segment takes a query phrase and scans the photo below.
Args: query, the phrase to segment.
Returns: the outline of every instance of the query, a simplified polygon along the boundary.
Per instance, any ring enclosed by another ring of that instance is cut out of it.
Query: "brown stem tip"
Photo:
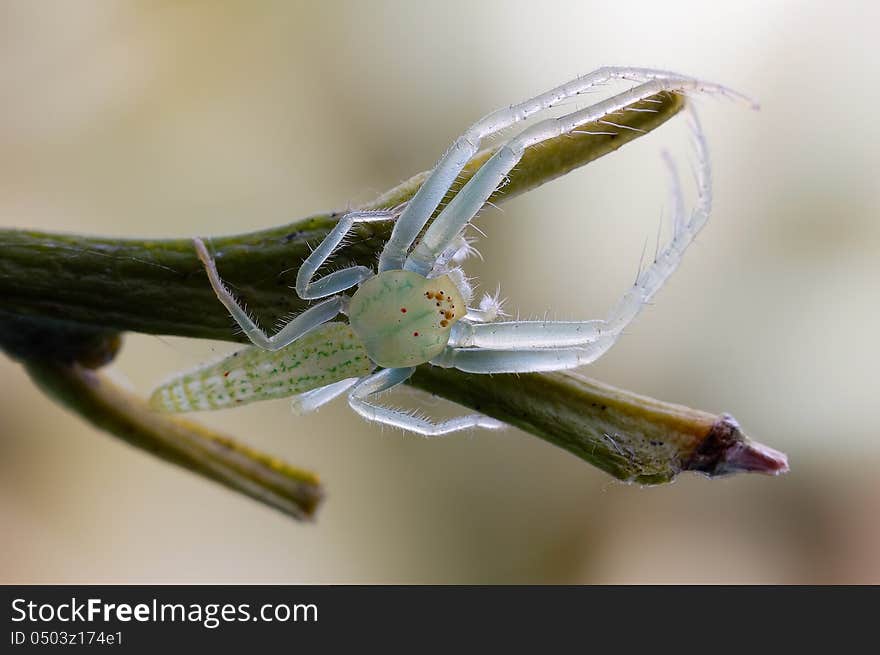
[[[749,439],[743,434],[737,421],[730,414],[723,414],[713,426],[703,442],[685,466],[685,470],[700,472],[710,477],[745,472],[754,472],[772,475],[779,475],[789,472],[788,457],[783,453]]]

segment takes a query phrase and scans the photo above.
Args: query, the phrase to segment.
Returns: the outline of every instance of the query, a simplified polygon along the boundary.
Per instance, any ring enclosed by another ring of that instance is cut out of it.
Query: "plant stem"
[[[785,455],[748,439],[731,416],[713,414],[658,400],[613,387],[572,372],[512,375],[493,375],[490,384],[481,379],[486,377],[430,366],[421,366],[412,379],[413,385],[518,427],[565,449],[622,480],[644,484],[670,482],[681,471],[696,471],[711,477],[741,472],[784,473],[789,469]]]
[[[30,360],[24,365],[30,376],[46,393],[96,426],[166,461],[176,464],[255,499],[296,519],[306,519],[313,515],[323,495],[319,481],[313,474],[292,467],[277,459],[240,444],[228,437],[181,417],[153,412],[144,400],[119,388],[104,375],[75,363],[68,364]]]

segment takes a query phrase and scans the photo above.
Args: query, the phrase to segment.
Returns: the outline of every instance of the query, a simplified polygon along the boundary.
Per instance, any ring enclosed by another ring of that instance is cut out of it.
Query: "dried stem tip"
[[[788,459],[786,455],[767,446],[750,440],[743,434],[737,421],[730,414],[722,414],[691,459],[686,465],[685,469],[703,473],[710,477],[745,472],[754,472],[772,475],[780,475],[789,471]]]

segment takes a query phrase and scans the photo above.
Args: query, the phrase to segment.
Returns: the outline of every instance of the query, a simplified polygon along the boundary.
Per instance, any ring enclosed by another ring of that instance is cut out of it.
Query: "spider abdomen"
[[[272,351],[251,347],[236,352],[219,361],[205,365],[169,380],[154,391],[150,399],[153,409],[170,412],[181,412],[225,408],[260,400],[292,396],[350,378],[360,377],[369,373],[374,368],[362,344],[349,326],[343,323],[333,322],[321,326],[284,349]]]
[[[362,341],[371,359],[378,365],[388,368],[408,367],[424,363],[440,354],[446,346],[452,325],[466,314],[465,301],[452,279],[446,275],[430,279],[413,272],[402,270],[391,270],[382,273],[364,282],[351,299],[348,310],[351,327]]]

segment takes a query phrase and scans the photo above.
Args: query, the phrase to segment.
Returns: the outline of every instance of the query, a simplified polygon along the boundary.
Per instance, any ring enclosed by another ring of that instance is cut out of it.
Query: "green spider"
[[[200,238],[193,241],[216,295],[254,345],[218,361],[177,376],[154,390],[150,404],[160,411],[186,411],[222,408],[259,400],[292,396],[296,413],[308,412],[347,392],[349,405],[364,418],[432,437],[473,427],[498,428],[504,424],[478,413],[438,422],[374,402],[373,397],[404,382],[424,363],[476,373],[515,373],[569,369],[588,364],[603,355],[676,269],[685,251],[708,218],[711,207],[711,174],[706,143],[692,107],[689,116],[697,158],[698,202],[686,217],[681,189],[672,164],[673,236],[604,320],[574,321],[502,321],[499,298],[484,297],[479,307],[469,307],[474,292],[458,265],[472,249],[462,232],[530,146],[574,131],[586,123],[597,121],[617,127],[608,117],[660,92],[709,92],[744,98],[724,87],[666,71],[632,68],[603,68],[519,104],[488,114],[457,139],[399,215],[393,211],[353,212],[345,215],[299,268],[295,289],[302,300],[320,300],[270,337],[260,329],[221,281],[215,262]],[[475,174],[436,217],[416,245],[412,246],[446,193],[485,138],[570,98],[612,80],[627,80],[639,83],[634,88],[584,109],[536,123],[503,145]],[[365,266],[354,266],[313,279],[356,223],[396,220],[391,236],[381,254],[377,274]],[[348,317],[347,323],[332,320],[341,314]],[[341,293],[356,286],[352,296]]]

